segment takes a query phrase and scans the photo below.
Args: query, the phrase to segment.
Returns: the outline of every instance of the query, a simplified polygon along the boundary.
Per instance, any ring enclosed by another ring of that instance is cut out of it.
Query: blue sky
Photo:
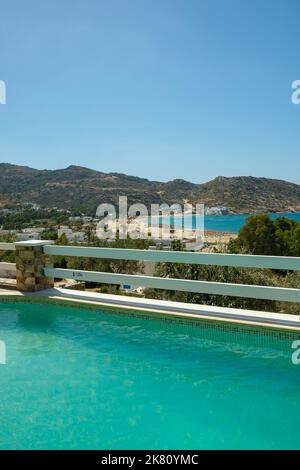
[[[249,175],[284,179],[300,183],[299,161],[300,107],[291,103],[291,82],[300,78],[299,44],[299,26],[300,4],[297,0],[28,0],[0,0],[0,78],[7,84],[7,104],[0,107],[0,161],[42,168],[61,168],[74,164],[109,172],[120,172],[164,181],[181,178],[201,183],[218,176]]]

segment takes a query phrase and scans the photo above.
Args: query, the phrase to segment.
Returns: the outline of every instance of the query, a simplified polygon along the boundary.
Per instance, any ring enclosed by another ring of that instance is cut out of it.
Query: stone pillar
[[[44,267],[52,267],[51,261],[51,257],[49,257],[43,253],[43,245],[53,244],[53,241],[41,240],[28,240],[30,241],[16,242],[15,244],[16,254],[15,252],[16,262],[16,272],[17,288],[21,291],[33,292],[53,287],[54,285],[54,280],[45,276],[43,272]]]

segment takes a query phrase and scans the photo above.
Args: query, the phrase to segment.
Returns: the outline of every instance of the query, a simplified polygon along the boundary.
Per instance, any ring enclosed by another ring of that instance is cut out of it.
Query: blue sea
[[[237,233],[240,229],[245,223],[247,219],[251,214],[238,214],[236,215],[208,216],[205,216],[204,221],[204,226],[205,230],[210,231],[215,231]],[[290,213],[269,213],[270,217],[273,219],[283,216],[300,222],[300,213]],[[189,215],[191,216],[186,216],[185,222],[186,224],[185,228],[195,228],[195,216]],[[174,217],[174,225],[180,225],[182,221],[181,217]],[[164,217],[162,217],[162,222],[164,222]]]
[[[244,225],[247,219],[252,214],[239,214],[235,215],[211,216],[205,216],[205,230],[212,231],[223,231],[235,233],[239,232],[240,228]],[[273,219],[283,216],[300,222],[300,213],[270,213],[269,216]]]

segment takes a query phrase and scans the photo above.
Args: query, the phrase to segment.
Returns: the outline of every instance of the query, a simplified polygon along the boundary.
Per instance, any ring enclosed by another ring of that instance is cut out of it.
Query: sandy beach
[[[205,241],[206,243],[217,244],[221,243],[224,244],[228,244],[231,238],[232,239],[237,238],[237,234],[229,232],[207,231],[205,231],[205,236],[204,234]]]

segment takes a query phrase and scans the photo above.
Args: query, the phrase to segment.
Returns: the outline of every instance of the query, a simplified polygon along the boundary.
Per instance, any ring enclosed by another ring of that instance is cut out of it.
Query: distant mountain
[[[196,184],[180,179],[164,183],[117,173],[105,173],[73,165],[67,168],[58,170],[40,170],[0,162],[0,201],[32,202],[48,207],[56,207],[74,210],[79,209],[87,213],[94,214],[97,206],[102,202],[117,204],[120,195],[128,196],[128,204],[143,203],[149,207],[151,203],[203,203],[207,206],[225,206],[233,213],[245,212],[284,211],[300,211],[300,185],[278,180],[248,176],[234,177],[218,177],[213,180],[203,184]]]

